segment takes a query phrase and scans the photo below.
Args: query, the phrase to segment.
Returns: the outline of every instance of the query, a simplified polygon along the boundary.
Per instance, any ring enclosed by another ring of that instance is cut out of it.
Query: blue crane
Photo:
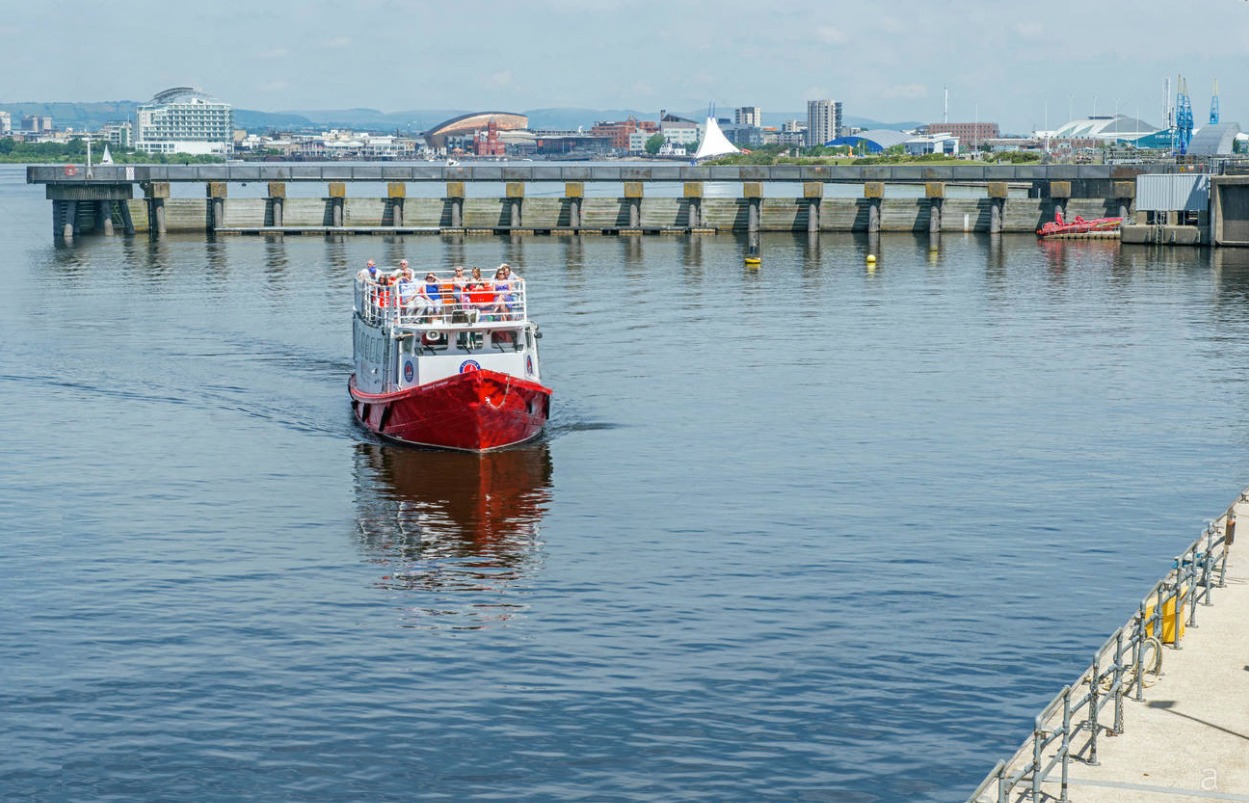
[[[1188,93],[1186,80],[1180,75],[1177,87],[1177,110],[1176,114],[1177,150],[1177,155],[1186,155],[1193,131],[1193,116],[1191,104]]]
[[[1209,123],[1214,125],[1219,123],[1219,95],[1218,82],[1216,78],[1213,85],[1213,90],[1210,109]]]

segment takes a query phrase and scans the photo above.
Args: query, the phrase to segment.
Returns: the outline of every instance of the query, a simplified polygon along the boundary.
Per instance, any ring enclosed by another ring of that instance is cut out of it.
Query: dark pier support
[[[149,222],[149,232],[152,236],[161,237],[167,233],[167,220],[165,202],[170,196],[170,182],[155,181],[146,183],[143,187],[147,202]]]
[[[135,229],[128,201],[122,201],[119,205],[122,221],[124,234],[131,236],[135,234]]]
[[[1049,184],[1049,196],[1054,201],[1055,207],[1055,211],[1061,213],[1065,219],[1067,215],[1067,208],[1068,202],[1072,196],[1072,189],[1070,181],[1051,181]]]
[[[574,230],[579,230],[582,225],[582,204],[584,196],[584,182],[565,182],[565,198],[568,203],[569,219],[568,217],[568,227]]]
[[[387,190],[388,194],[388,204],[392,227],[400,228],[404,226],[405,201],[406,197],[406,184],[402,182],[389,182]]]
[[[814,234],[820,232],[821,221],[820,219],[824,186],[822,182],[804,182],[803,192],[807,205],[807,234]]]
[[[208,182],[207,186],[208,206],[208,229],[210,233],[214,232],[225,225],[225,203],[228,191],[226,182]]]
[[[114,202],[127,202],[133,194],[133,187],[129,184],[68,184],[64,185],[47,185],[46,197],[53,202],[53,219],[54,237],[71,242],[80,234],[79,219],[80,213],[84,215],[83,223],[87,231],[112,234],[112,210]]]
[[[505,191],[509,206],[509,226],[513,229],[523,228],[523,212],[522,208],[525,191],[524,182],[513,181],[506,183]]]
[[[465,194],[465,181],[452,181],[446,183],[446,202],[450,205],[449,227],[453,229],[460,229],[464,227],[464,221],[463,210]]]
[[[100,200],[95,202],[96,231],[106,236],[112,236],[114,232],[112,217],[112,202],[108,200]]]
[[[286,192],[285,182],[269,182],[267,204],[269,208],[270,227],[282,227],[284,223],[284,211]]]
[[[885,186],[883,182],[864,182],[864,197],[868,202],[868,210],[867,230],[869,234],[879,233],[881,229],[881,205],[885,192]]]
[[[925,192],[929,205],[929,235],[939,235],[942,228],[942,209],[945,196],[945,182],[926,182]]]
[[[743,182],[743,197],[747,203],[747,230],[749,234],[758,234],[761,222],[761,206],[763,195],[762,182]]]
[[[67,242],[72,242],[75,238],[77,230],[77,224],[78,202],[73,200],[64,202],[64,215],[62,229],[62,238]]]
[[[1126,224],[1131,217],[1136,188],[1135,181],[1117,181],[1112,183],[1112,188],[1117,208],[1117,216],[1123,219]]]
[[[990,181],[987,187],[988,196],[990,200],[990,211],[989,234],[1001,234],[1004,227],[1004,208],[1008,193],[1008,186],[1006,182],[994,182]]]
[[[635,231],[641,229],[641,212],[640,208],[643,195],[643,183],[638,181],[626,181],[624,185],[624,195],[628,208],[628,229]]]
[[[344,224],[345,182],[329,182],[327,203],[329,204],[329,225],[335,228],[341,228]]]
[[[691,230],[702,228],[702,200],[704,192],[704,182],[685,182],[683,193],[687,203],[687,228]]]

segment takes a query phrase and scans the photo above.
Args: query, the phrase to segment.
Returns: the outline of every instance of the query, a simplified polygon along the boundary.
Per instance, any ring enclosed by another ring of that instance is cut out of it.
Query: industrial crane
[[[1193,117],[1191,104],[1188,93],[1186,79],[1179,75],[1177,89],[1177,110],[1176,114],[1177,150],[1177,155],[1186,155],[1193,131]]]
[[[1209,122],[1212,125],[1218,124],[1220,115],[1219,110],[1219,95],[1218,82],[1216,78],[1214,82],[1210,109]]]

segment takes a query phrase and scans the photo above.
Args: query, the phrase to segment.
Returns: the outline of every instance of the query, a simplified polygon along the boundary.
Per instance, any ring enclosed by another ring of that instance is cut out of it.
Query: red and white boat
[[[366,273],[356,280],[353,323],[354,369],[348,384],[355,417],[362,425],[385,439],[417,445],[476,452],[498,449],[527,441],[539,435],[549,416],[551,390],[541,383],[537,325],[528,319],[525,283],[517,277],[472,288],[448,271],[430,272],[435,281],[407,285],[378,283]]]
[[[1078,215],[1072,220],[1064,220],[1062,212],[1055,212],[1055,220],[1042,225],[1037,231],[1038,236],[1044,238],[1059,238],[1069,235],[1092,235],[1113,236],[1119,232],[1123,219],[1119,217],[1106,217],[1087,220]]]

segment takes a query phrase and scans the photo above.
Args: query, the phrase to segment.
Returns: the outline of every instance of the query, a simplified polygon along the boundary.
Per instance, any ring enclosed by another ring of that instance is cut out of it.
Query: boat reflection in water
[[[520,583],[539,559],[540,523],[549,502],[552,470],[549,449],[545,443],[481,454],[424,450],[362,442],[356,451],[356,485],[360,540],[368,555],[384,570],[377,587],[421,596],[403,600],[406,626],[475,629],[513,616],[526,607],[518,597]]]

